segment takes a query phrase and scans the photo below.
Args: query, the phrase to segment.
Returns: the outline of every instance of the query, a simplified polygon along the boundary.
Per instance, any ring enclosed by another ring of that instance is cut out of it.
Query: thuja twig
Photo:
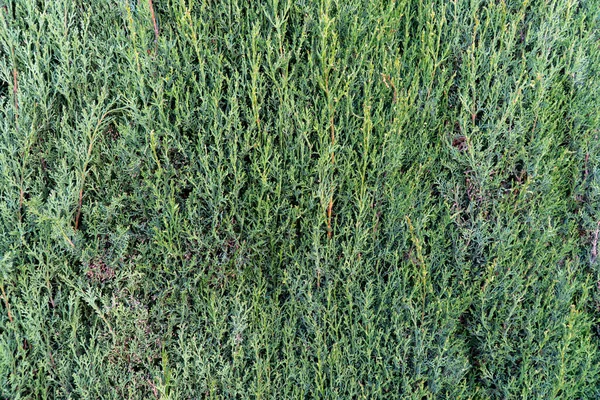
[[[393,103],[397,103],[397,90],[390,75],[387,75],[383,73],[381,73],[382,78],[384,83],[389,90],[390,86],[393,91]]]
[[[18,119],[19,113],[18,115],[19,109],[17,93],[18,95],[18,73],[15,65],[13,69],[13,89],[15,108],[16,112],[15,117],[16,122],[17,120],[17,127],[18,125]]]
[[[18,135],[19,132],[19,114],[18,91],[18,74],[15,54],[14,51],[14,47],[11,47],[11,52],[13,63],[13,68],[12,72],[13,78],[13,95],[14,99],[15,119],[15,128]],[[22,168],[20,181],[19,188],[19,205],[18,216],[20,222],[22,219],[22,209],[24,201],[23,178],[23,168]]]
[[[421,268],[421,274],[422,296],[422,305],[421,326],[423,326],[424,322],[426,302],[427,292],[427,266],[424,258],[422,252],[422,246],[420,241],[415,232],[414,227],[409,216],[405,216],[405,217],[409,230],[412,242],[416,250],[417,258],[418,263]]]
[[[600,232],[600,221],[598,221],[596,231],[595,229],[594,236],[592,241],[591,258],[591,262],[593,263],[596,261],[598,253],[597,248],[598,241],[598,237]]]
[[[327,207],[327,236],[330,240],[333,231],[331,228],[331,215],[333,208],[333,189],[330,197],[329,198],[329,204]],[[335,127],[333,124],[333,110],[330,118],[329,123],[331,134],[331,145],[332,149],[335,144]],[[335,163],[335,153],[331,149],[331,165],[333,166]]]
[[[19,206],[18,215],[19,221],[22,221],[22,212],[23,208],[25,191],[24,192],[25,178],[25,170],[27,161],[27,157],[33,144],[33,140],[32,137],[35,130],[34,125],[32,125],[30,133],[25,138],[26,142],[21,157],[22,161],[20,174],[19,181]],[[34,105],[35,110],[36,105]]]
[[[75,248],[75,246],[71,239],[68,236],[65,232],[62,227],[59,227],[60,230],[62,235],[68,243],[72,248]]]
[[[77,231],[78,229],[81,212],[82,203],[84,186],[87,175],[87,169],[93,148],[96,137],[96,133],[100,125],[109,112],[107,112],[100,118],[98,122],[95,130],[90,141],[86,155],[86,158],[82,172],[80,189],[78,199],[78,204],[76,216],[74,226],[74,230]]]
[[[0,283],[0,288],[3,299],[6,307],[9,320],[12,324],[13,320],[14,322],[13,317],[11,313],[10,306],[10,305],[8,301],[8,298],[5,291],[3,283]]]
[[[328,105],[330,117],[329,121],[330,129],[330,136],[332,149],[331,152],[331,163],[333,168],[335,161],[335,154],[333,149],[335,144],[335,134],[334,115],[334,111],[331,102],[327,75],[325,79],[325,84],[326,96],[328,99]],[[328,239],[332,239],[332,213],[333,203],[334,189],[332,189],[332,193],[330,197],[328,206],[327,211],[327,233]]]
[[[100,319],[104,322],[110,333],[112,335],[113,341],[116,340],[116,335],[111,325],[102,311],[98,306],[95,301],[93,297],[90,293],[86,293],[83,289],[79,287],[66,276],[60,273],[59,277],[71,288],[78,294],[80,298],[86,302],[96,313]]]
[[[85,183],[86,178],[88,173],[88,167],[91,157],[93,149],[99,129],[105,119],[110,113],[118,111],[125,108],[117,108],[106,112],[100,117],[92,134],[89,143],[85,161],[82,169],[81,176],[81,181],[79,193],[78,198],[78,203],[76,215],[74,225],[74,230],[77,231],[79,227],[79,222],[81,213],[83,194]]]
[[[11,50],[13,61],[13,72],[12,70],[13,78],[13,93],[14,97],[15,115],[15,119],[17,130],[18,130],[19,107],[18,100],[18,72],[16,66],[16,61],[14,53],[14,48],[11,48]]]

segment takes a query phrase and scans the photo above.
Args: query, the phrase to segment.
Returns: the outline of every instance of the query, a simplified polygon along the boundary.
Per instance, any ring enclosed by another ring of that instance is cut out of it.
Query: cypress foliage
[[[600,245],[600,3],[596,0],[502,1],[215,0],[0,0],[0,396],[4,398],[362,398],[538,398],[583,399],[600,397]]]

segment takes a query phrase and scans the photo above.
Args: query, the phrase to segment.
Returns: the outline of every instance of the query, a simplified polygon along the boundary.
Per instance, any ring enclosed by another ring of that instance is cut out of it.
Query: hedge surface
[[[600,245],[600,0],[401,1],[345,0],[0,0],[0,396],[4,398],[151,398],[506,399],[515,398],[600,399]]]

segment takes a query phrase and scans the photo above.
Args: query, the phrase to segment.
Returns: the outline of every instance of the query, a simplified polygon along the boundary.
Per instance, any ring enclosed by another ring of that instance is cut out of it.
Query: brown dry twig
[[[452,146],[456,148],[458,151],[462,152],[468,149],[468,142],[466,136],[462,135],[461,136],[455,137],[452,141]]]
[[[150,8],[151,16],[153,24],[155,36],[155,52],[157,49],[159,36],[159,32],[154,10],[152,0],[148,0],[149,8]]]
[[[156,399],[157,398],[158,400],[159,396],[158,391],[155,385],[152,381],[152,380],[148,378],[147,381]]]
[[[331,239],[332,235],[332,225],[331,227],[332,216],[333,198],[331,197],[329,201],[328,207],[327,210],[328,221],[327,222],[327,229],[328,239]]]

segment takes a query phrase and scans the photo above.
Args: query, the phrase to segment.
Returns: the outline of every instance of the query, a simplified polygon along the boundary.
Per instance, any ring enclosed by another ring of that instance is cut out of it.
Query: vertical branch
[[[79,193],[78,198],[78,203],[76,215],[74,223],[74,230],[77,231],[79,227],[79,222],[81,213],[83,194],[85,183],[86,178],[88,173],[88,166],[91,160],[91,156],[98,132],[102,124],[108,115],[112,112],[122,110],[122,108],[119,108],[107,111],[102,115],[98,121],[94,130],[90,138],[90,143],[89,143],[85,161],[81,173],[81,181]],[[69,240],[70,245],[74,247],[71,241]]]
[[[589,153],[586,153],[585,159],[584,174],[584,180],[586,180],[589,174],[588,166],[589,158]]]
[[[131,47],[133,50],[135,57],[136,64],[138,73],[141,73],[141,69],[138,52],[136,46],[136,32],[134,24],[133,16],[129,5],[127,2],[126,6],[127,14],[127,18],[129,25],[130,33],[133,46]]]
[[[333,147],[335,144],[335,135],[334,116],[334,111],[332,107],[330,107],[330,129],[331,143]],[[335,155],[333,149],[332,152],[332,166],[335,162]]]
[[[332,176],[334,171],[335,157],[334,147],[335,145],[335,126],[334,122],[335,112],[332,96],[329,83],[329,74],[335,60],[335,51],[327,51],[327,52],[323,59],[324,87],[327,103],[329,118],[330,139],[332,148],[331,149],[331,156]],[[332,214],[334,198],[334,184],[332,181],[332,190],[327,209],[327,238],[331,240],[333,231],[332,224]],[[326,49],[330,45],[326,42],[329,35],[330,24],[333,22],[327,15],[326,17],[323,47]],[[335,40],[335,36],[331,39]]]
[[[407,214],[405,217],[409,230],[412,242],[416,250],[417,259],[416,262],[420,267],[421,271],[421,275],[422,297],[422,307],[421,322],[421,326],[423,326],[424,322],[426,304],[427,292],[427,267],[422,251],[422,245],[416,233],[413,225],[409,216]]]
[[[74,226],[74,230],[77,231],[79,226],[79,222],[81,213],[83,193],[84,188],[85,180],[87,176],[88,165],[90,161],[97,130],[101,123],[104,118],[105,118],[106,114],[104,114],[99,121],[96,129],[91,139],[89,144],[85,162],[82,170],[81,183],[78,199],[78,204],[76,216]]]
[[[5,306],[6,307],[9,320],[12,323],[14,320],[12,314],[11,315],[10,305],[8,301],[8,298],[5,291],[3,283],[0,283],[0,288],[3,300],[4,300]]]
[[[328,217],[327,228],[328,234],[327,232],[328,238],[329,239],[331,239],[332,235],[332,228],[331,224],[332,216],[333,198],[333,194],[332,194],[329,201],[327,212]]]
[[[384,83],[388,89],[392,88],[393,92],[393,97],[392,102],[395,103],[397,102],[397,91],[396,87],[393,82],[391,75],[387,75],[383,73],[381,73],[382,78]]]
[[[335,135],[334,116],[334,112],[330,104],[330,131],[332,150],[331,159],[332,169],[335,162],[335,154],[333,150],[333,146],[335,145]],[[327,216],[328,220],[327,225],[328,239],[331,239],[332,235],[332,225],[331,223],[332,219],[333,197],[334,193],[332,188],[332,193],[329,202],[327,212]],[[327,90],[327,94],[329,98],[329,90]]]
[[[15,119],[15,128],[18,135],[19,131],[19,114],[18,91],[18,74],[15,54],[14,51],[14,47],[11,47],[11,51],[13,66],[12,74],[13,76],[13,95],[14,99]],[[22,219],[22,208],[24,201],[23,178],[21,173],[21,181],[19,187],[19,203],[18,218],[20,222]]]
[[[258,39],[260,32],[260,24],[255,24],[252,29],[251,36],[251,56],[250,60],[251,86],[251,90],[250,94],[253,113],[258,132],[261,133],[260,109],[258,96],[261,60],[260,54],[258,50]]]
[[[83,195],[85,180],[87,176],[88,166],[91,156],[95,139],[95,133],[90,141],[90,142],[86,156],[86,160],[82,169],[81,182],[78,198],[78,204],[77,211],[74,224],[74,230],[77,231],[79,227],[79,223],[81,212]],[[104,115],[98,123],[98,127],[104,117]],[[69,241],[71,245],[73,243]]]
[[[18,92],[18,73],[16,67],[16,65],[14,65],[13,70],[13,88],[14,102],[16,114],[15,113],[15,118],[18,128],[18,114],[19,110],[18,97],[17,98]]]
[[[15,116],[15,122],[18,131],[19,104],[18,103],[18,74],[15,55],[14,51],[14,47],[11,47],[11,53],[13,65],[13,69],[12,73],[13,77],[13,94],[14,98]]]
[[[591,263],[593,263],[596,261],[598,253],[597,244],[598,246],[598,239],[600,231],[600,219],[597,224],[597,227],[594,233],[592,241],[591,258]]]
[[[154,9],[152,0],[148,0],[149,7],[150,9],[151,17],[153,24],[155,36],[155,54],[157,51],[158,41],[159,37],[159,33],[158,26],[156,21]]]

